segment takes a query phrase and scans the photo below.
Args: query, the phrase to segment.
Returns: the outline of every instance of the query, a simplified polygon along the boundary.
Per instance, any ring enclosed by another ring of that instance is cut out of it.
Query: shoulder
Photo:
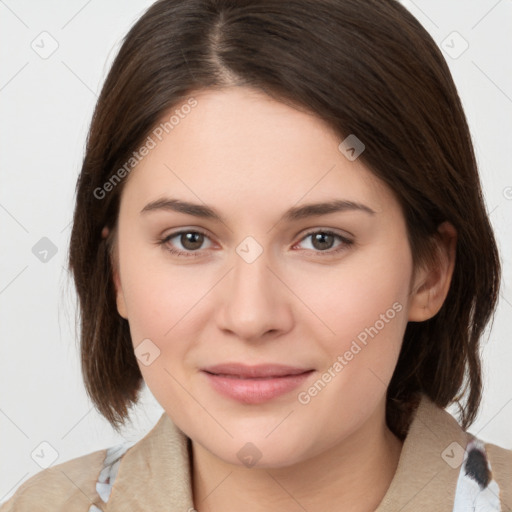
[[[465,451],[457,484],[454,512],[469,510],[484,511],[491,511],[512,510],[512,450],[507,449],[484,441],[468,433],[468,443]]]
[[[54,512],[61,511],[71,512],[78,511],[98,511],[107,500],[122,456],[133,443],[125,442],[106,449],[99,450],[70,460],[43,470],[33,476],[21,485],[9,500],[0,505],[0,512],[50,511]]]
[[[20,486],[12,497],[0,507],[0,512],[19,512],[33,510],[71,510],[87,510],[88,506],[98,497],[95,487],[98,475],[101,470],[106,454],[106,448],[56,465],[43,470],[31,477]]]

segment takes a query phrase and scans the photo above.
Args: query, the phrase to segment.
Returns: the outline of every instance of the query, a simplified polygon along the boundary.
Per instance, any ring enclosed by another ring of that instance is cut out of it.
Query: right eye
[[[205,238],[209,238],[204,232],[190,229],[188,230],[183,230],[169,234],[158,242],[172,254],[181,257],[196,257],[201,255],[198,250],[203,243]],[[176,238],[184,249],[177,249],[169,243]]]

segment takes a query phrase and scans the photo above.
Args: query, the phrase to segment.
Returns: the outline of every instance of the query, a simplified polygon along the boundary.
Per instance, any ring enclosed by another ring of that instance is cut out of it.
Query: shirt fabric
[[[76,458],[41,471],[22,484],[11,498],[0,507],[0,512],[64,511],[69,512],[132,512],[143,511],[174,512],[194,512],[191,476],[191,440],[163,413],[157,424],[138,442],[126,442]],[[483,441],[463,430],[453,416],[423,395],[414,415],[404,442],[395,474],[385,495],[375,512],[512,512],[512,451]]]

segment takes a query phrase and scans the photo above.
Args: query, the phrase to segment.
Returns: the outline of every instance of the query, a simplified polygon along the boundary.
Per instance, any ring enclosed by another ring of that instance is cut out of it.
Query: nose
[[[254,261],[250,262],[237,254],[233,256],[233,267],[224,278],[222,282],[222,291],[217,312],[217,324],[220,329],[233,334],[242,339],[249,341],[256,341],[269,336],[275,337],[286,332],[292,328],[293,322],[291,306],[291,299],[292,295],[280,279],[278,273],[271,266],[264,250]]]

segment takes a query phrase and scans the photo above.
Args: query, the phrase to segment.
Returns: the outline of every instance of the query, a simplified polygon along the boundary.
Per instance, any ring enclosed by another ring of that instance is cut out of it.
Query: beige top
[[[45,469],[24,482],[10,499],[0,507],[0,512],[59,511],[74,512],[103,511],[108,512],[167,511],[192,512],[194,508],[192,496],[190,456],[191,452],[190,439],[176,427],[164,412],[156,425],[139,441],[125,449],[116,469],[117,473],[105,482],[107,466],[112,463],[112,448],[100,450]],[[489,511],[512,512],[512,450],[485,443],[462,430],[455,418],[424,395],[415,413],[402,449],[396,472],[386,493],[376,512],[448,512]],[[103,470],[103,483],[98,483]]]

